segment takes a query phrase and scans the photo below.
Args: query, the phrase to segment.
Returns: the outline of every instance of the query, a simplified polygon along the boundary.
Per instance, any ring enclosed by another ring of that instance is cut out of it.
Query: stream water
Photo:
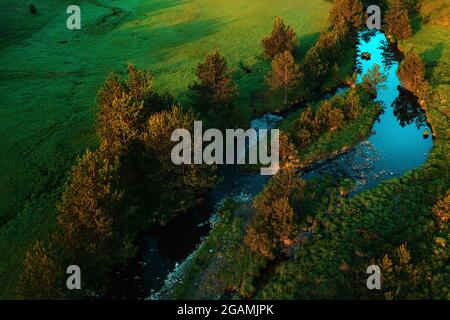
[[[359,36],[357,65],[358,73],[357,81],[361,81],[363,75],[377,63],[388,79],[378,89],[377,101],[381,102],[384,108],[373,128],[373,135],[347,152],[327,161],[317,163],[303,175],[307,179],[314,176],[330,174],[337,178],[352,178],[356,184],[356,193],[375,186],[384,180],[400,176],[424,163],[432,146],[432,139],[423,137],[424,130],[432,131],[427,126],[425,116],[417,102],[416,98],[400,87],[400,83],[396,73],[398,62],[383,33],[362,31]],[[189,213],[179,217],[164,227],[158,226],[140,236],[137,242],[139,249],[138,255],[129,268],[121,273],[117,272],[112,290],[106,294],[106,298],[123,299],[143,299],[161,289],[168,274],[192,252],[210,230],[210,218],[216,207],[227,197],[240,197],[250,199],[261,191],[268,179],[257,172],[251,173],[241,173],[236,166],[222,166],[218,172],[224,179],[214,187],[203,207],[193,209]],[[251,128],[275,128],[284,118],[273,114],[267,114],[251,122]],[[368,52],[372,55],[369,61],[361,58],[361,52]],[[343,88],[335,93],[341,94],[347,89]]]

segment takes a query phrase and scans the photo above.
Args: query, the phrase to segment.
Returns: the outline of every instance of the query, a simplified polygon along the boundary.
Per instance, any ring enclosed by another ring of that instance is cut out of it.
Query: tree
[[[314,130],[315,136],[318,136],[326,132],[330,129],[329,116],[329,112],[334,108],[329,100],[327,100],[318,108],[315,116],[313,128]]]
[[[304,82],[308,89],[308,93],[314,92],[315,89],[320,87],[322,82],[327,74],[329,69],[329,63],[320,53],[319,49],[316,47],[312,47],[306,54],[301,64],[300,68],[301,72],[304,76]]]
[[[300,128],[311,129],[312,129],[313,125],[314,118],[314,114],[311,106],[308,106],[305,111],[301,113],[299,120],[299,124]]]
[[[444,197],[444,198],[438,201],[433,208],[433,213],[435,217],[436,223],[439,229],[444,229],[449,228],[450,214],[450,190]]]
[[[282,89],[284,90],[284,104],[287,104],[288,100],[288,94],[289,90],[293,88],[298,82],[300,76],[299,67],[295,62],[294,58],[289,51],[285,51],[284,53],[278,54],[272,62],[272,72],[268,75],[267,81],[273,90]]]
[[[424,87],[425,79],[425,66],[420,56],[416,52],[410,51],[405,55],[405,59],[401,63],[397,71],[397,73],[401,82],[404,87],[415,94],[420,94]]]
[[[363,24],[363,8],[362,4],[360,0],[335,0],[333,7],[330,14],[330,22],[332,26],[339,25],[342,21],[342,17],[346,22],[347,26],[352,30],[356,30],[360,28]]]
[[[385,19],[386,24],[388,33],[394,36],[399,40],[408,39],[412,34],[412,29],[410,25],[408,13],[408,9],[404,5],[403,0],[388,0],[388,8]]]
[[[202,199],[200,195],[213,185],[215,178],[214,174],[216,167],[212,165],[202,164],[189,164],[175,165],[171,159],[171,151],[177,142],[171,141],[171,136],[175,129],[186,129],[192,132],[196,116],[192,111],[183,112],[180,107],[174,106],[169,110],[156,113],[149,118],[141,135],[140,140],[141,148],[135,160],[130,164],[139,173],[137,181],[132,183],[140,199],[138,203],[147,211],[151,208],[152,215],[147,217],[148,221],[164,224],[168,222],[176,215],[200,203]]]
[[[427,286],[427,281],[425,280],[423,266],[413,265],[410,252],[405,244],[401,245],[395,249],[391,258],[387,254],[375,264],[379,265],[381,270],[383,284],[382,289],[385,298],[389,300],[396,299],[416,299],[421,297],[421,294],[424,290],[423,286]]]
[[[353,120],[357,118],[363,108],[360,97],[357,92],[356,90],[350,90],[350,91],[342,103],[342,106],[344,111],[345,119],[348,120]]]
[[[22,299],[42,300],[45,299],[58,299],[62,297],[63,280],[62,282],[63,271],[54,260],[55,256],[54,251],[51,245],[45,246],[41,241],[36,241],[33,247],[26,254],[24,264],[24,270],[19,281],[17,289],[17,298]]]
[[[117,153],[119,149],[127,148],[129,143],[138,136],[143,124],[151,114],[165,109],[171,104],[173,99],[170,95],[166,94],[161,95],[153,91],[152,77],[150,73],[136,69],[134,65],[130,64],[127,71],[127,79],[123,80],[115,73],[109,74],[103,86],[99,91],[97,98],[96,121],[96,130],[101,142],[108,146],[112,153]]]
[[[297,38],[296,34],[291,26],[286,25],[281,17],[277,17],[274,22],[272,31],[270,35],[262,40],[262,44],[264,51],[264,53],[268,58],[273,59],[278,55],[286,51],[290,52],[292,54],[297,46]]]
[[[289,169],[282,169],[270,180],[262,192],[253,199],[253,206],[255,213],[246,230],[245,241],[246,245],[253,251],[269,259],[273,259],[285,249],[291,245],[291,240],[296,226],[294,208],[299,206],[300,201],[303,196],[304,182],[297,177],[295,170]]]
[[[297,142],[300,148],[305,148],[311,143],[312,137],[312,136],[309,130],[305,129],[301,129],[297,132],[296,136],[297,138]]]
[[[117,265],[133,254],[132,247],[127,239],[128,235],[125,230],[130,223],[129,218],[133,213],[133,208],[125,207],[123,201],[123,191],[119,186],[118,168],[120,164],[118,155],[110,160],[111,155],[102,144],[96,152],[87,151],[76,163],[71,172],[61,200],[57,205],[57,222],[58,228],[56,236],[57,241],[63,248],[64,260],[71,264],[79,265],[85,276],[83,277],[85,285],[83,289],[96,290],[99,286],[104,284],[113,265]]]
[[[227,120],[234,106],[234,100],[238,95],[237,88],[230,77],[226,59],[217,52],[213,54],[207,55],[205,62],[198,64],[196,70],[197,82],[190,86],[192,103],[195,109],[199,111],[205,116],[209,118],[220,116],[223,118],[218,120]]]
[[[314,122],[314,114],[310,105],[300,114],[300,117],[296,121],[293,126],[293,130],[291,133],[292,138],[300,148],[304,148],[309,145],[313,137],[312,135]]]
[[[283,197],[273,202],[273,211],[271,215],[271,226],[277,246],[281,248],[290,246],[291,244],[293,232],[295,228],[295,215],[293,210],[289,203],[289,199],[287,197]]]
[[[298,154],[295,146],[291,141],[287,133],[281,132],[279,136],[279,147],[280,145],[279,151],[281,167],[294,167],[297,165],[298,159]]]
[[[332,131],[334,131],[342,127],[344,123],[344,116],[343,111],[339,108],[333,108],[329,111],[328,116],[329,124],[331,132]]]

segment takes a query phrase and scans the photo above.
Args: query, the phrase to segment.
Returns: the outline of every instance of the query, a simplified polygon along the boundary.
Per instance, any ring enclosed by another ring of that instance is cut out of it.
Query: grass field
[[[29,1],[0,1],[0,89],[2,93],[0,140],[1,155],[0,160],[0,271],[0,298],[12,298],[24,255],[34,240],[47,238],[54,225],[54,205],[60,194],[67,171],[73,163],[75,156],[89,147],[95,147],[96,143],[93,133],[93,119],[91,108],[94,104],[96,92],[109,71],[123,71],[127,62],[134,62],[138,67],[152,70],[156,88],[170,91],[180,103],[186,104],[186,89],[194,79],[195,66],[210,52],[218,50],[228,59],[240,92],[240,102],[247,118],[251,112],[248,107],[250,97],[264,88],[264,75],[270,64],[261,60],[260,40],[270,31],[275,16],[282,16],[297,32],[300,42],[300,55],[313,45],[319,34],[328,24],[327,18],[331,4],[325,1],[293,0],[276,1],[262,0],[181,0],[73,1],[59,0],[35,1],[39,15],[33,17],[28,10]],[[80,4],[82,15],[82,31],[69,31],[66,27],[66,6],[75,3]],[[241,66],[251,67],[252,73],[245,73]]]

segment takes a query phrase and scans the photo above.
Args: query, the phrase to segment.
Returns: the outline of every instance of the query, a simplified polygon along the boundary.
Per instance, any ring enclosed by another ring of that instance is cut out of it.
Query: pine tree
[[[379,265],[382,273],[382,291],[386,299],[413,299],[422,298],[422,293],[427,285],[424,275],[424,270],[422,266],[413,264],[410,252],[405,244],[403,244],[396,248],[391,256],[385,255],[382,260],[375,264]]]
[[[99,91],[97,97],[96,122],[96,130],[101,142],[109,147],[112,153],[122,152],[127,148],[129,143],[138,136],[143,125],[151,114],[167,109],[173,103],[173,98],[167,94],[158,94],[153,89],[153,82],[151,74],[145,71],[139,70],[133,65],[129,63],[127,73],[127,78],[124,80],[120,79],[118,75],[114,73],[109,74],[103,86]]]
[[[311,143],[312,137],[312,136],[309,130],[305,129],[301,129],[297,132],[296,137],[297,135],[297,142],[300,148],[305,148]]]
[[[277,245],[280,249],[284,247],[288,247],[291,243],[292,239],[292,234],[295,228],[295,215],[287,197],[282,197],[273,203],[273,209],[270,219],[271,227]]]
[[[254,198],[253,203],[256,212],[246,230],[245,243],[251,250],[267,258],[272,259],[278,255],[285,249],[291,245],[292,233],[296,228],[294,208],[299,206],[300,201],[303,196],[304,182],[297,177],[295,170],[289,169],[282,169],[271,179],[262,192]]]
[[[24,270],[19,281],[17,289],[17,299],[24,299],[40,300],[49,299],[58,299],[63,297],[62,290],[64,284],[62,280],[63,278],[63,271],[55,261],[55,254],[51,244],[46,247],[41,241],[36,241],[33,247],[27,251],[24,263]]]
[[[129,223],[128,216],[133,213],[123,205],[123,193],[118,184],[118,175],[119,161],[117,156],[111,160],[103,145],[95,152],[87,151],[77,162],[73,168],[61,200],[57,205],[57,222],[58,228],[56,236],[58,243],[62,246],[65,260],[72,264],[77,264],[84,272],[84,289],[93,289],[105,282],[112,266],[122,263],[121,258],[126,258],[133,252],[125,252],[130,249],[126,241],[126,234],[124,230]]]
[[[262,45],[264,50],[264,54],[269,58],[272,59],[283,52],[287,51],[293,54],[297,46],[297,38],[296,34],[291,26],[286,25],[281,17],[277,17],[274,22],[272,31],[270,35],[262,40]]]
[[[362,108],[362,105],[361,100],[359,96],[356,91],[357,90],[350,90],[350,91],[343,102],[342,106],[344,111],[345,119],[348,120],[352,120],[356,119],[361,112]]]
[[[216,52],[207,56],[205,62],[199,64],[196,69],[197,82],[190,86],[192,100],[194,108],[202,113],[205,117],[212,118],[218,116],[224,118],[218,120],[226,120],[230,115],[234,106],[234,100],[238,95],[237,88],[230,77],[226,59],[218,53],[220,52]]]
[[[346,22],[347,26],[352,30],[356,30],[360,28],[363,24],[363,8],[362,4],[360,0],[335,0],[333,7],[330,14],[330,22],[332,26],[339,25],[342,21],[342,17]]]
[[[344,125],[344,116],[343,111],[339,108],[333,108],[329,111],[328,115],[328,119],[331,132],[332,131],[334,131],[340,128]]]
[[[272,70],[267,79],[267,81],[273,90],[283,89],[284,93],[284,104],[288,104],[288,94],[291,89],[297,85],[300,76],[299,67],[295,62],[294,58],[289,51],[286,51],[276,56],[272,63]]]
[[[408,39],[412,34],[412,29],[410,25],[408,13],[408,9],[404,5],[403,0],[388,0],[388,8],[385,19],[386,24],[388,33],[392,35],[399,40]]]
[[[420,94],[424,87],[425,77],[425,66],[422,60],[419,55],[415,52],[411,51],[406,54],[404,59],[401,63],[399,67],[397,72],[401,82],[404,87],[415,94]]]
[[[141,198],[140,202],[147,211],[151,208],[152,215],[146,218],[151,221],[166,224],[178,214],[189,208],[201,203],[203,192],[213,185],[215,178],[214,174],[216,167],[212,165],[202,164],[191,164],[175,165],[171,159],[171,152],[176,142],[171,141],[171,136],[175,129],[183,128],[192,132],[195,118],[194,112],[189,111],[183,112],[180,107],[175,106],[168,110],[153,114],[148,121],[140,138],[142,149],[138,160],[141,184],[135,184]]]
[[[450,229],[449,220],[450,222],[450,190],[445,197],[442,199],[438,201],[436,205],[433,208],[433,213],[435,217],[436,223],[439,229]]]

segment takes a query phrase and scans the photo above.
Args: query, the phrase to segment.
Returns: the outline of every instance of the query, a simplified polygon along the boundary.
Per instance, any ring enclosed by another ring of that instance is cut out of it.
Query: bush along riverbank
[[[313,108],[309,106],[304,110],[288,118],[281,124],[281,128],[288,136],[297,150],[297,167],[304,170],[316,162],[329,159],[349,150],[355,145],[365,139],[370,135],[373,124],[382,110],[381,104],[373,101],[376,83],[366,75],[364,82],[350,89],[343,94],[337,95],[330,99],[322,102]],[[381,76],[376,68],[373,72],[377,78]]]

